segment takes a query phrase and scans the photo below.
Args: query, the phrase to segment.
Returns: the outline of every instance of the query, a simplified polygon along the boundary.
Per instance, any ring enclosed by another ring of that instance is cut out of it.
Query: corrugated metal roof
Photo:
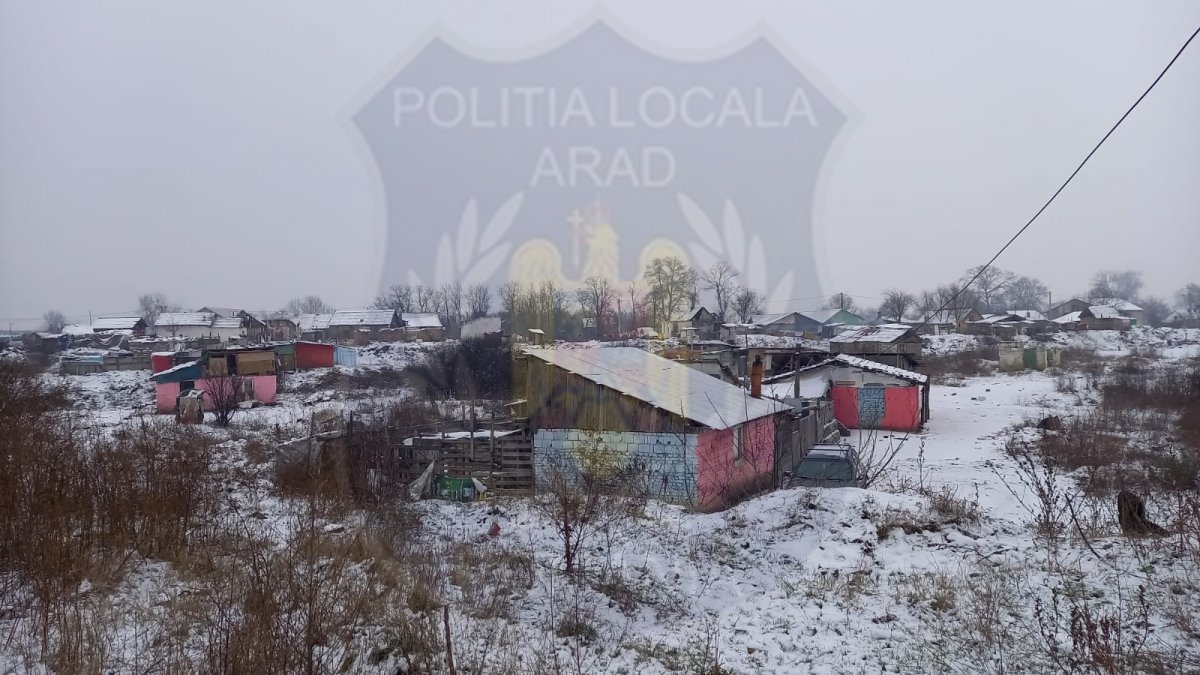
[[[865,326],[848,330],[830,338],[830,343],[875,342],[893,342],[909,335],[912,331],[912,327],[901,324],[883,324],[876,326]]]
[[[635,347],[606,347],[550,348],[528,347],[526,353],[570,372],[679,416],[713,429],[724,429],[786,409],[783,405],[775,401],[754,398],[745,390],[682,364],[655,355]]]
[[[348,309],[335,311],[328,322],[328,326],[391,326],[395,312],[390,309]]]
[[[779,314],[766,314],[754,315],[752,318],[752,324],[762,326],[771,325],[784,319],[788,319],[793,323],[795,312],[788,312]]]
[[[835,308],[826,308],[824,309],[812,310],[800,312],[801,315],[818,322],[824,324],[844,310]],[[848,314],[857,317],[861,320],[863,318],[847,310]]]
[[[218,317],[213,320],[211,327],[214,329],[240,329],[242,324],[242,319],[235,317]]]
[[[1143,311],[1143,308],[1127,300],[1115,298],[1109,299],[1098,299],[1093,301],[1098,305],[1105,306],[1109,306],[1121,312],[1132,311]]]
[[[1095,318],[1102,319],[1121,318],[1121,315],[1117,308],[1107,305],[1095,305],[1089,306],[1089,310]]]
[[[927,375],[849,355],[839,354],[834,357],[833,361],[839,362],[845,365],[867,371],[887,374],[904,380],[922,384],[926,383],[929,379]]]
[[[296,323],[302,332],[308,332],[324,330],[328,328],[333,315],[328,313],[324,314],[315,314],[308,313],[299,315]]]
[[[141,317],[110,317],[108,318],[98,318],[93,322],[92,327],[93,331],[116,330],[131,330],[135,328],[138,322],[142,321]]]
[[[1080,322],[1082,311],[1075,311],[1053,319],[1054,323],[1064,324]]]
[[[172,312],[159,314],[155,323],[157,327],[210,326],[213,318],[212,314],[201,312]]]
[[[405,323],[406,327],[419,328],[441,328],[442,326],[439,316],[435,313],[402,313],[401,317]]]

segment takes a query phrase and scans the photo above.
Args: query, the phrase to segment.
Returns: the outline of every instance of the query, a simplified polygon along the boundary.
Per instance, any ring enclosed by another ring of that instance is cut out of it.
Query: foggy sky
[[[139,293],[161,291],[185,307],[212,305],[275,309],[294,296],[315,293],[337,306],[366,305],[378,290],[385,230],[377,172],[348,121],[355,104],[426,36],[437,29],[484,48],[525,50],[594,17],[594,2],[510,0],[500,3],[430,2],[194,2],[52,3],[0,0],[0,326],[35,327],[45,309],[57,308],[79,323],[94,314],[134,311]],[[995,2],[985,9],[973,3],[680,2],[608,2],[607,14],[664,48],[712,51],[765,24],[849,108],[852,121],[827,159],[815,217],[816,255],[824,291],[854,293],[865,306],[889,286],[918,291],[953,279],[986,260],[1039,207],[1200,23],[1200,5],[1193,2]],[[1194,45],[1063,195],[996,265],[1044,280],[1058,299],[1081,293],[1097,269],[1142,269],[1146,294],[1166,296],[1200,276],[1200,45]],[[770,311],[820,306],[818,298]]]

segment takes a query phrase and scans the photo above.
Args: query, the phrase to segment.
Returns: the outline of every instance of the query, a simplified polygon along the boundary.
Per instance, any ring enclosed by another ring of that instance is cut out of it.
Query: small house
[[[831,308],[815,310],[804,311],[798,313],[797,329],[801,332],[814,334],[824,337],[830,337],[841,327],[865,325],[869,323],[865,318],[845,309]]]
[[[97,333],[125,332],[136,337],[141,337],[145,336],[147,329],[147,322],[141,317],[110,317],[106,318],[98,318],[92,324],[92,330]]]
[[[441,322],[439,315],[435,313],[415,313],[405,312],[400,315],[402,325],[407,339],[412,340],[435,341],[446,339],[446,331]]]
[[[297,320],[297,327],[301,338],[305,340],[324,340],[328,331],[330,322],[333,316],[333,313],[306,313],[298,315]]]
[[[802,331],[800,314],[796,312],[789,312],[780,314],[762,314],[753,316],[751,323],[761,327],[763,333],[768,335],[785,336],[793,336]]]
[[[150,379],[155,383],[157,412],[162,413],[175,413],[180,394],[196,389],[207,392],[213,390],[215,379],[227,376],[237,376],[241,387],[240,395],[242,400],[273,404],[276,400],[277,382],[274,351],[270,349],[256,350],[216,350],[202,354],[199,358],[184,362],[153,374]],[[201,406],[207,411],[213,402],[209,396],[201,396]]]
[[[903,324],[884,324],[876,326],[865,326],[845,331],[831,338],[829,342],[830,353],[855,356],[899,368],[912,368],[918,363],[922,352],[922,340],[913,327]]]
[[[355,339],[357,334],[362,333],[368,336],[382,330],[399,327],[401,322],[395,309],[349,309],[335,311],[328,321],[327,338],[334,340],[350,340]]]
[[[216,319],[223,319],[223,331],[235,319],[239,321],[239,336],[250,342],[261,342],[271,339],[269,328],[265,322],[255,314],[239,308],[204,306],[197,311],[212,313]]]
[[[275,312],[257,312],[253,316],[264,325],[266,329],[265,340],[284,341],[294,340],[300,337],[300,331],[296,315],[286,311],[277,311]]]
[[[704,307],[700,306],[691,309],[684,313],[674,318],[671,322],[672,335],[690,340],[714,340],[718,335],[716,316]]]
[[[294,346],[295,350],[295,363],[297,369],[330,368],[335,365],[336,348],[332,344],[303,341],[297,341]]]
[[[534,461],[537,480],[542,483],[556,470],[576,479],[585,471],[603,478],[638,480],[653,495],[706,509],[721,508],[748,494],[774,486],[777,422],[790,408],[691,368],[634,347],[561,347],[526,347],[516,365],[517,388],[534,434]]]
[[[1070,330],[1115,330],[1122,331],[1129,330],[1134,321],[1128,317],[1122,316],[1119,311],[1110,306],[1100,305],[1093,305],[1057,317],[1053,320],[1060,328]]]
[[[156,336],[189,339],[195,339],[211,337],[212,324],[214,319],[214,314],[203,312],[167,312],[159,314],[155,321],[154,332]]]
[[[832,400],[834,416],[844,426],[851,429],[880,429],[896,431],[918,431],[929,418],[929,399],[930,385],[928,376],[908,370],[845,354],[838,354],[827,359],[799,369],[789,377],[778,378],[775,384],[768,385],[775,394],[784,397],[793,396],[793,386],[803,398],[828,398]]]

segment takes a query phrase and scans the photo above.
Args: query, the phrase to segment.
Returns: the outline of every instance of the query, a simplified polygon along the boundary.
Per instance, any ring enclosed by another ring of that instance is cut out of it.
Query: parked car
[[[793,473],[791,484],[795,486],[838,487],[860,487],[859,460],[856,450],[851,444],[840,444],[819,444],[812,447],[799,463]]]

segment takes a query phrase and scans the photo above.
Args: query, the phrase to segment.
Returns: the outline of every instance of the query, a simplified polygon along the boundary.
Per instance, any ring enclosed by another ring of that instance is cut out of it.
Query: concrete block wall
[[[614,464],[636,475],[654,497],[691,505],[695,504],[699,493],[696,449],[698,436],[694,434],[623,432],[595,432],[567,429],[539,429],[533,437],[535,475],[539,487],[544,487],[544,480],[555,468],[562,471],[569,477],[578,479],[580,458],[598,445],[602,445],[604,456]]]

